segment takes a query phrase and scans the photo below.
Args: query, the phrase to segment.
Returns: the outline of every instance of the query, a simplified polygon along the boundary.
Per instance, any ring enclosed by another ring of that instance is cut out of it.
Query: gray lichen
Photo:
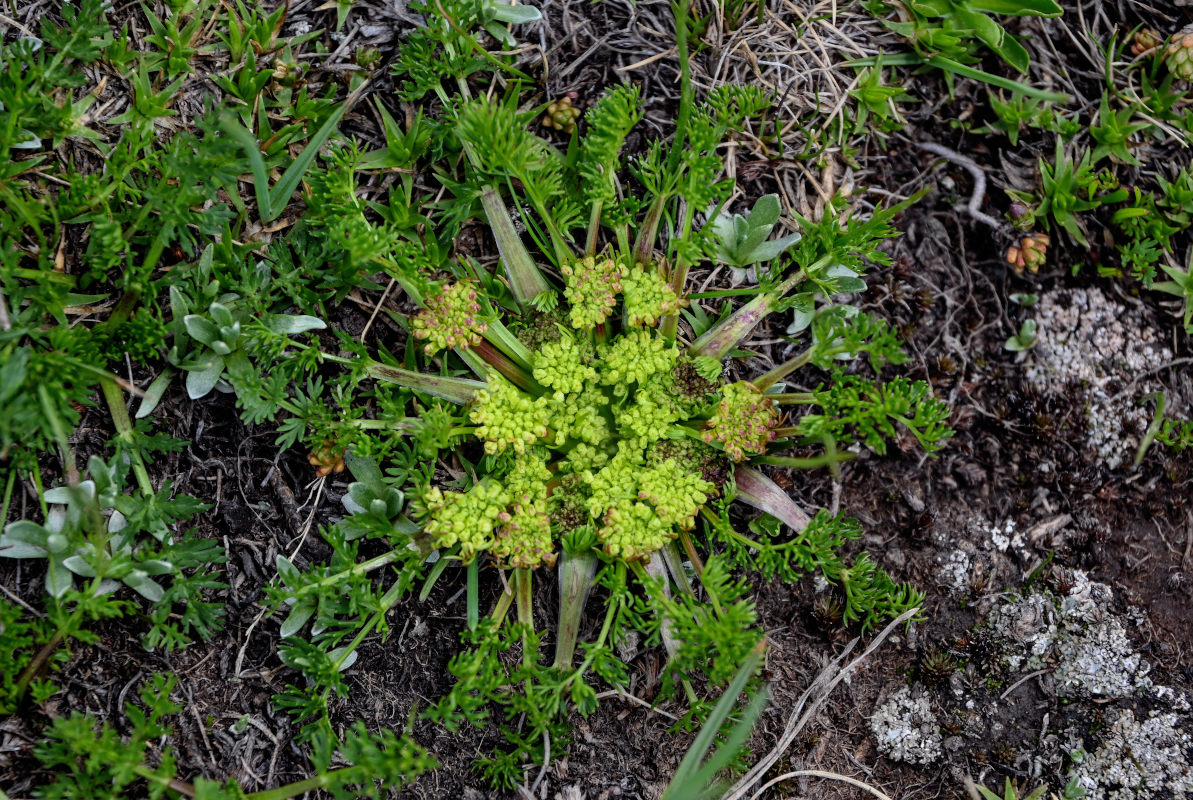
[[[1179,800],[1193,796],[1193,772],[1189,760],[1193,745],[1193,738],[1188,731],[1188,718],[1176,713],[1155,714],[1140,723],[1129,709],[1117,717],[1099,748],[1078,765],[1074,776],[1090,800],[1147,800],[1151,798],[1170,797]]]
[[[988,616],[989,627],[1005,642],[1004,660],[1012,671],[1053,668],[1057,694],[1062,697],[1118,698],[1131,696],[1152,684],[1146,676],[1150,667],[1133,648],[1121,618],[1110,613],[1111,589],[1103,584],[1089,581],[1083,573],[1075,572],[1075,586],[1059,602],[1051,595],[1034,593],[991,610]]]
[[[904,686],[880,706],[870,720],[871,730],[875,738],[879,752],[894,761],[924,765],[934,763],[941,755],[942,738],[937,720],[927,697],[919,690],[913,695],[911,688]]]

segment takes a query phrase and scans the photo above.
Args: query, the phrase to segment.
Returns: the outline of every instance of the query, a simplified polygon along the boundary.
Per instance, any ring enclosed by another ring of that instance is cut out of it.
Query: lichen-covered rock
[[[1190,732],[1190,717],[1176,713],[1153,714],[1140,722],[1130,710],[1124,710],[1117,716],[1097,749],[1078,764],[1074,776],[1079,786],[1084,789],[1089,800],[1150,800],[1154,798],[1172,798],[1176,800],[1193,797],[1193,768],[1189,760],[1193,747],[1193,736]]]
[[[942,737],[937,720],[927,696],[921,692],[913,693],[911,687],[903,687],[880,706],[870,720],[871,730],[875,738],[879,752],[891,760],[920,765],[931,764],[940,758],[942,750]]]
[[[1057,643],[1057,666],[1054,674],[1059,697],[1087,696],[1103,698],[1127,697],[1151,683],[1146,677],[1150,667],[1133,648],[1122,623],[1115,617],[1091,625],[1079,634],[1062,636]]]
[[[1149,666],[1132,646],[1121,618],[1110,613],[1111,589],[1103,584],[1089,581],[1083,572],[1073,572],[1074,585],[1062,599],[1036,592],[992,609],[987,616],[987,625],[1004,643],[1003,662],[1013,671],[1052,669],[1059,697],[1102,698],[1128,697],[1151,685],[1147,676]]]
[[[1054,291],[1042,297],[1037,309],[1038,339],[1030,353],[1025,377],[1040,392],[1055,395],[1074,390],[1086,399],[1087,443],[1106,467],[1116,469],[1135,451],[1150,419],[1150,410],[1137,403],[1139,397],[1155,389],[1145,377],[1172,358],[1172,353],[1163,343],[1162,336],[1145,323],[1141,315],[1107,298],[1099,288]],[[1135,380],[1135,390],[1123,393],[1120,389]]]

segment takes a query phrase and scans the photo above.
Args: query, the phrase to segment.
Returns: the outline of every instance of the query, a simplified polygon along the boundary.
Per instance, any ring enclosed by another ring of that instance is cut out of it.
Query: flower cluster
[[[552,422],[555,431],[554,444],[560,446],[566,444],[569,438],[594,446],[606,445],[612,434],[607,419],[602,410],[609,402],[609,398],[603,393],[590,391],[568,396],[552,405]]]
[[[1016,273],[1022,275],[1025,269],[1033,273],[1038,272],[1039,267],[1045,262],[1047,248],[1051,241],[1047,234],[1039,233],[1033,233],[1021,237],[1017,244],[1011,246],[1007,249],[1005,257]]]
[[[316,473],[320,478],[333,473],[338,474],[344,472],[345,468],[344,454],[345,448],[341,446],[337,446],[329,439],[324,439],[320,446],[311,452],[308,458],[308,463],[317,468]]]
[[[601,348],[600,371],[600,380],[603,385],[615,387],[615,393],[625,395],[631,383],[643,384],[654,375],[669,373],[674,366],[678,357],[677,347],[668,347],[664,341],[646,330],[638,329],[629,332],[617,339],[611,346]]]
[[[744,460],[748,454],[764,453],[767,445],[774,440],[780,414],[773,408],[773,401],[748,382],[742,381],[722,388],[722,398],[715,412],[708,422],[702,436],[706,443],[716,441],[722,444],[728,457],[737,463]]]
[[[1171,73],[1186,81],[1193,82],[1193,25],[1175,34],[1170,41],[1166,49],[1166,64]]]
[[[438,547],[452,547],[458,543],[460,547],[460,557],[465,561],[471,561],[478,552],[492,548],[497,527],[511,518],[505,509],[509,504],[509,495],[505,488],[495,482],[487,481],[476,485],[468,493],[452,492],[444,493],[438,488],[430,488],[423,500],[430,515],[425,528],[426,532],[433,537]]]
[[[678,313],[686,303],[675,291],[654,269],[647,271],[635,267],[622,281],[627,322],[630,326],[655,325],[660,318]]]
[[[698,512],[726,481],[730,462],[764,450],[779,419],[769,400],[750,384],[735,384],[720,390],[715,370],[700,371],[698,363],[682,357],[680,348],[646,327],[634,327],[595,347],[592,333],[574,333],[555,326],[557,337],[539,337],[529,356],[534,380],[546,391],[539,396],[522,390],[494,372],[477,396],[470,415],[489,455],[508,454],[486,481],[467,495],[451,495],[427,506],[433,522],[427,527],[441,546],[457,545],[466,560],[483,548],[504,566],[526,569],[555,563],[556,537],[588,525],[609,557],[630,560],[643,559],[694,525]],[[623,288],[626,317],[638,326],[679,310],[679,300],[658,274],[589,258],[565,268],[575,327],[592,329],[611,314]],[[726,452],[683,436],[680,424],[714,412],[705,437],[723,444]]]
[[[616,412],[616,422],[624,440],[632,440],[636,447],[643,448],[656,441],[665,438],[675,422],[679,419],[678,410],[671,404],[662,404],[654,402],[651,398],[640,392],[633,403],[628,403]]]
[[[516,458],[513,468],[504,481],[511,498],[526,504],[535,503],[544,503],[547,499],[547,484],[552,478],[551,472],[547,465],[546,454],[538,447]]]
[[[481,336],[487,328],[486,323],[479,319],[480,305],[475,287],[470,281],[461,281],[444,287],[440,293],[427,299],[424,307],[412,321],[413,334],[416,338],[429,340],[423,349],[429,356],[442,349],[465,348],[481,343]]]
[[[685,530],[691,529],[694,525],[696,515],[707,502],[714,489],[713,484],[703,479],[700,475],[684,471],[677,461],[669,459],[639,473],[639,499],[649,500],[655,508],[661,520],[668,525],[676,525]]]
[[[499,375],[492,373],[489,379],[487,388],[478,392],[476,396],[476,405],[470,413],[470,418],[477,426],[476,435],[485,441],[485,452],[491,454],[502,453],[511,446],[518,455],[525,454],[527,446],[548,437],[551,414],[546,398],[535,398],[519,390]]]
[[[537,504],[524,505],[517,501],[508,515],[509,519],[497,532],[491,551],[498,560],[512,568],[536,568],[543,565],[552,567],[557,559],[552,542],[550,520],[547,513]]]
[[[544,127],[553,128],[569,135],[575,131],[576,123],[582,111],[574,105],[574,100],[577,96],[575,92],[570,92],[561,98],[549,104],[543,117],[540,122]]]
[[[569,317],[573,328],[590,330],[603,323],[615,307],[617,295],[622,291],[623,268],[613,259],[607,258],[599,260],[589,256],[571,265],[564,265],[561,270],[565,278],[565,295],[570,305]]]
[[[637,474],[641,467],[640,460],[633,456],[629,448],[621,448],[609,461],[606,465],[593,475],[584,475],[589,495],[586,502],[590,515],[594,518],[600,517],[610,508],[621,502],[637,496]]]
[[[598,529],[597,536],[608,555],[630,561],[642,559],[676,537],[675,529],[663,521],[653,507],[640,501],[622,500],[609,509],[604,515],[602,527]]]
[[[558,341],[545,343],[535,356],[533,375],[536,381],[555,391],[555,399],[562,403],[564,395],[580,393],[586,384],[596,378],[596,370],[586,362],[584,349],[571,335],[564,335]]]

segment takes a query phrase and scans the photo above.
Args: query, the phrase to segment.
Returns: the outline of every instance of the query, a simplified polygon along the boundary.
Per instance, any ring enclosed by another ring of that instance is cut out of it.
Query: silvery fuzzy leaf
[[[189,399],[199,399],[209,394],[216,385],[224,368],[224,361],[222,357],[216,355],[203,369],[188,371],[186,383]]]
[[[354,664],[358,656],[358,652],[354,649],[349,653],[339,668],[341,672],[346,670]],[[333,650],[327,655],[334,661],[338,661],[348,650],[348,645]]]
[[[52,558],[48,563],[47,572],[45,581],[47,593],[56,598],[62,597],[73,585],[73,575],[62,562]]]
[[[294,606],[285,620],[280,627],[279,634],[284,638],[295,635],[316,612],[316,602],[305,600],[303,602]]]
[[[306,315],[279,315],[271,316],[266,325],[275,334],[288,335],[302,333],[311,330],[321,330],[326,328],[326,324],[317,317]]]
[[[82,577],[95,577],[97,573],[93,566],[81,555],[75,554],[63,560],[63,565],[73,573]]]

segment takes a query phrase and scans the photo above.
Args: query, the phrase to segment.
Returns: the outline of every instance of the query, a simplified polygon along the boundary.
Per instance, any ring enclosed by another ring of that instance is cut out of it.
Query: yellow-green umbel
[[[686,304],[669,284],[660,277],[657,271],[653,267],[646,271],[636,267],[622,280],[627,321],[630,326],[653,326],[659,320],[666,316],[676,314]]]
[[[454,492],[443,493],[439,488],[430,488],[423,500],[430,514],[425,530],[432,536],[439,547],[450,547],[459,543],[461,560],[471,561],[478,552],[492,549],[497,526],[510,521],[510,515],[506,510],[510,500],[507,490],[496,482],[483,481],[466,493]]]
[[[475,286],[468,280],[446,286],[437,294],[426,299],[425,306],[412,321],[413,334],[416,338],[428,340],[423,349],[429,356],[442,349],[465,348],[481,343],[481,335],[486,331],[486,324],[479,319],[480,307]]]
[[[491,454],[499,454],[511,447],[515,453],[523,454],[528,446],[547,436],[549,431],[550,413],[545,398],[535,398],[519,390],[499,375],[492,373],[487,388],[477,393],[476,399],[477,403],[470,415],[471,420],[477,424],[476,435],[485,441],[485,452]]]
[[[614,259],[589,256],[561,268],[566,283],[564,292],[570,306],[569,317],[574,328],[590,330],[605,322],[617,303],[617,295],[621,292],[623,269]]]
[[[773,401],[748,382],[742,381],[722,388],[722,398],[714,415],[710,418],[702,435],[706,442],[720,442],[731,460],[741,463],[749,454],[761,454],[774,439],[779,416],[773,407]]]

